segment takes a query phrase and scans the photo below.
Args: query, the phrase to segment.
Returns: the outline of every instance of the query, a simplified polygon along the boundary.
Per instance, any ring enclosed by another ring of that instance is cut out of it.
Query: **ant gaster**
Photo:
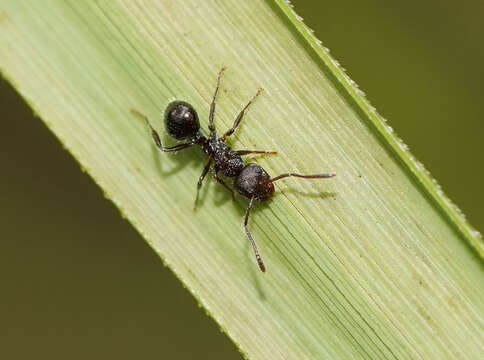
[[[265,272],[265,266],[254,239],[248,227],[249,215],[255,201],[265,201],[271,198],[274,192],[274,182],[287,177],[296,177],[310,179],[330,178],[336,175],[334,173],[307,175],[292,173],[287,173],[271,178],[265,170],[257,164],[253,163],[244,164],[242,156],[250,154],[277,154],[272,151],[244,150],[233,150],[226,143],[227,138],[232,135],[242,120],[247,110],[254,100],[263,90],[259,89],[255,95],[246,105],[237,116],[232,127],[220,137],[217,135],[214,123],[216,102],[221,77],[226,68],[222,68],[218,74],[215,92],[210,106],[209,119],[209,136],[205,137],[200,131],[200,126],[197,113],[191,105],[182,101],[174,101],[167,106],[164,115],[165,128],[169,135],[178,140],[187,141],[172,147],[163,146],[158,133],[153,127],[146,116],[135,110],[131,110],[132,113],[144,119],[151,130],[151,135],[158,149],[164,152],[174,152],[188,148],[194,145],[200,146],[203,152],[208,156],[208,160],[197,182],[197,191],[196,204],[198,197],[198,193],[204,179],[209,171],[213,166],[214,174],[214,179],[234,195],[233,189],[226,184],[219,174],[234,178],[233,186],[238,193],[248,198],[249,202],[244,218],[244,229],[253,249],[260,271]]]

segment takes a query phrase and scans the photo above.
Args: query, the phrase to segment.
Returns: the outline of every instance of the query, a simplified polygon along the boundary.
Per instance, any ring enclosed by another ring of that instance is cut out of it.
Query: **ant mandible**
[[[196,204],[201,186],[209,170],[213,167],[215,180],[234,195],[233,189],[229,187],[219,175],[220,173],[227,177],[235,178],[233,184],[238,193],[248,198],[249,202],[244,218],[244,229],[253,249],[260,271],[265,272],[265,266],[255,241],[248,227],[249,215],[255,201],[267,201],[274,195],[274,182],[287,177],[295,177],[309,179],[333,178],[336,174],[332,173],[308,175],[293,173],[287,173],[271,178],[265,170],[257,164],[253,163],[244,164],[242,156],[250,154],[277,154],[277,152],[252,150],[232,150],[226,142],[227,138],[232,135],[241,122],[248,108],[263,89],[259,89],[252,99],[248,102],[238,115],[231,128],[220,137],[217,134],[214,122],[215,115],[216,101],[222,75],[227,68],[223,67],[218,74],[216,87],[210,107],[208,128],[210,133],[208,138],[201,133],[197,112],[191,105],[183,101],[173,101],[167,107],[164,114],[164,121],[166,129],[169,135],[178,140],[187,141],[172,147],[164,147],[159,135],[153,127],[146,116],[136,110],[130,109],[133,114],[144,119],[151,131],[152,138],[158,149],[164,152],[176,152],[196,145],[200,146],[203,152],[208,156],[208,160],[197,182],[197,191]]]

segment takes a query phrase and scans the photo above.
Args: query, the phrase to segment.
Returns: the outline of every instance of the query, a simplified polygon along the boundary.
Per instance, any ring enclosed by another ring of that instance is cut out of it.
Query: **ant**
[[[248,102],[235,119],[232,127],[219,138],[214,124],[216,101],[222,75],[227,68],[223,67],[218,74],[216,87],[210,107],[208,127],[210,134],[207,138],[200,131],[200,124],[196,110],[189,103],[182,101],[173,101],[167,107],[164,114],[164,121],[166,129],[169,135],[178,140],[187,141],[172,147],[164,147],[158,133],[153,127],[146,116],[131,108],[133,114],[145,120],[150,130],[154,142],[159,150],[165,152],[176,152],[196,145],[200,146],[203,152],[208,156],[208,160],[197,182],[197,196],[194,204],[197,203],[199,191],[208,172],[213,167],[215,180],[230,191],[234,200],[234,192],[218,174],[222,173],[225,177],[235,178],[233,184],[238,193],[248,198],[249,202],[244,218],[244,229],[253,249],[259,268],[264,273],[266,269],[255,241],[248,227],[250,211],[256,201],[267,201],[273,196],[275,189],[273,183],[287,177],[295,177],[309,179],[333,178],[336,174],[332,173],[308,175],[293,173],[287,173],[271,178],[265,170],[257,164],[253,163],[244,164],[242,156],[250,154],[278,154],[273,151],[243,150],[232,150],[226,141],[235,131],[240,124],[247,110],[264,89],[259,89],[252,99]]]

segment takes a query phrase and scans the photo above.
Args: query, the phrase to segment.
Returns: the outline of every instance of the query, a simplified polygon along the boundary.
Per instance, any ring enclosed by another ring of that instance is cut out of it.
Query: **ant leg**
[[[171,147],[164,147],[162,143],[158,133],[153,127],[150,123],[148,119],[145,115],[134,109],[131,109],[130,112],[135,115],[144,120],[149,128],[150,128],[152,138],[158,149],[164,152],[174,152],[193,146],[194,144],[193,142],[181,144]]]
[[[241,111],[236,118],[232,127],[222,136],[222,140],[224,140],[228,137],[231,136],[239,125],[242,119],[245,114],[245,112],[253,102],[260,94],[263,90],[262,88],[259,88],[257,92],[253,97]]]
[[[237,150],[232,152],[234,153],[234,154],[242,156],[242,155],[255,154],[277,154],[277,152],[273,151],[266,151],[248,150]]]
[[[223,186],[229,191],[231,192],[232,198],[235,202],[235,195],[233,189],[228,186],[224,181],[223,179],[219,177],[217,171],[214,174],[214,178],[217,182]]]
[[[187,143],[181,144],[171,147],[166,147],[160,146],[161,144],[156,143],[157,147],[162,151],[165,152],[175,152],[190,147],[194,145],[193,143]],[[156,140],[154,141],[156,142]]]
[[[212,160],[210,157],[204,168],[201,175],[200,175],[199,179],[197,183],[197,189],[200,189],[202,185],[204,179],[210,168],[210,167]]]
[[[226,67],[222,67],[219,72],[218,74],[216,87],[210,107],[209,118],[209,125],[208,127],[211,134],[212,135],[214,135],[216,130],[215,128],[214,121],[215,115],[216,99],[218,92],[220,84],[221,77],[223,73],[226,69]]]
[[[336,174],[334,173],[319,174],[309,175],[303,175],[295,173],[286,173],[275,177],[269,180],[270,182],[274,182],[283,178],[290,177],[294,177],[311,179],[330,178],[336,176]]]
[[[255,198],[253,197],[251,198],[250,199],[249,204],[244,217],[244,229],[247,236],[252,246],[258,265],[260,269],[264,274],[265,272],[265,266],[263,262],[262,258],[259,253],[258,248],[255,242],[249,229],[248,228],[248,223],[250,211],[253,206],[253,205]]]
[[[197,185],[197,190],[195,202],[195,207],[196,209],[199,197],[199,192],[202,185],[203,181],[207,174],[210,169],[211,164],[212,160],[210,157],[204,168],[198,180]]]

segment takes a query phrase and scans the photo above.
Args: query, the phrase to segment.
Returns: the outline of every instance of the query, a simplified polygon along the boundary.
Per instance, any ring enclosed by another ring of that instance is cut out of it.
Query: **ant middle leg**
[[[219,72],[218,74],[216,87],[210,107],[209,118],[209,123],[208,127],[210,132],[212,136],[215,135],[216,130],[214,122],[215,114],[216,103],[216,99],[220,85],[220,81],[223,73],[226,69],[226,67],[222,67]]]
[[[234,154],[242,156],[244,155],[253,154],[277,154],[277,152],[275,151],[266,151],[248,150],[237,150],[232,152],[234,153]]]
[[[231,193],[232,199],[233,200],[235,201],[235,195],[233,189],[228,186],[224,181],[222,178],[220,178],[217,171],[215,171],[214,176],[213,176],[216,181],[227,189]]]
[[[242,120],[245,113],[249,107],[260,94],[263,90],[262,88],[259,88],[257,92],[241,111],[236,118],[232,127],[222,136],[222,140],[224,140],[228,137],[231,136],[239,125]]]
[[[197,185],[197,189],[194,207],[196,209],[198,202],[199,196],[199,192],[203,182],[207,174],[210,169],[212,161],[212,157],[211,159],[210,157],[204,168],[198,180]]]
[[[134,109],[131,109],[130,112],[136,116],[144,120],[149,128],[150,129],[153,140],[158,149],[164,152],[175,152],[192,146],[196,143],[192,142],[180,144],[172,147],[164,147],[161,141],[160,137],[158,133],[151,124],[146,116],[140,112]]]

